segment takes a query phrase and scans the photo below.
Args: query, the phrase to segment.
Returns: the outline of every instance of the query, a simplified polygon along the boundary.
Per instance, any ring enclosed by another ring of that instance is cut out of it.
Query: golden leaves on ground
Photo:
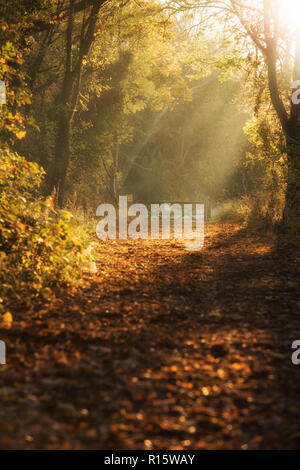
[[[275,246],[266,239],[259,240],[240,231],[238,225],[216,224],[207,226],[205,248],[198,252],[188,253],[179,242],[108,241],[99,243],[98,274],[85,275],[81,290],[66,290],[61,298],[44,297],[31,306],[31,314],[23,305],[13,311],[14,321],[8,329],[1,324],[0,337],[8,345],[7,364],[0,372],[1,427],[0,448],[53,449],[228,449],[286,448],[296,444],[283,436],[295,436],[300,418],[298,402],[300,387],[296,369],[290,366],[290,338],[295,339],[300,326],[298,315],[294,315],[298,293],[299,265],[292,262],[296,257],[295,250]]]
[[[0,327],[9,328],[10,328],[13,322],[13,317],[11,313],[9,312],[5,312],[2,316],[1,320]]]

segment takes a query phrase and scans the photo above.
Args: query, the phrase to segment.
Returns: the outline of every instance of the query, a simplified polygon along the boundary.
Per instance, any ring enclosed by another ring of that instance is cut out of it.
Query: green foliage
[[[38,189],[41,183],[44,173],[37,164],[26,161],[23,157],[4,149],[1,153],[0,181],[0,296],[7,301],[23,301],[34,295],[40,294],[47,297],[51,293],[51,289],[65,283],[73,282],[77,279],[85,260],[83,249],[83,239],[75,238],[73,234],[76,227],[76,221],[69,212],[65,211],[56,212],[51,197],[46,200],[38,198]]]
[[[101,192],[106,200],[114,200],[123,189],[126,178],[131,169],[131,156],[141,152],[143,142],[152,131],[152,124],[164,109],[176,107],[180,102],[191,100],[191,93],[184,75],[184,51],[187,56],[187,44],[180,43],[173,32],[174,26],[156,2],[140,1],[138,6],[132,2],[110,15],[103,11],[99,19],[101,25],[83,71],[81,98],[73,124],[73,143],[74,154],[71,159],[69,177],[69,194],[73,200],[75,192],[82,199],[87,196],[93,202],[95,192]],[[188,60],[192,61],[190,49]]]
[[[239,95],[239,90],[236,82],[232,81],[224,83],[220,83],[216,75],[207,80],[203,79],[193,84],[193,98],[191,102],[183,102],[174,109],[167,111],[145,146],[140,158],[132,171],[127,183],[128,192],[133,192],[136,200],[162,200],[201,201],[208,198],[214,201],[222,201],[227,195],[227,181],[234,170],[234,164],[240,160],[245,148],[246,140],[243,134],[243,125],[248,117],[241,112],[234,101]]]
[[[30,104],[30,92],[26,84],[26,74],[24,68],[24,55],[30,46],[30,33],[35,23],[42,18],[48,20],[48,13],[50,5],[50,0],[37,0],[33,2],[29,0],[25,0],[21,2],[17,0],[12,0],[8,2],[1,2],[0,13],[1,17],[0,38],[0,80],[4,81],[6,85],[7,95],[7,105],[0,105],[0,140],[12,143],[16,140],[20,140],[24,138],[26,134],[26,124],[32,124],[32,121],[24,111],[25,107]]]
[[[243,203],[245,218],[248,225],[256,228],[271,229],[279,223],[282,218],[285,202],[287,165],[283,135],[278,128],[276,121],[272,119],[272,115],[266,116],[258,117],[246,126],[245,131],[248,136],[250,145],[249,151],[246,155],[244,164],[248,170],[247,174],[249,191],[244,198]]]
[[[21,139],[26,136],[25,125],[26,120],[21,111],[24,106],[30,104],[30,97],[25,85],[23,72],[20,71],[20,67],[23,61],[22,56],[11,42],[7,41],[0,46],[0,80],[3,80],[6,85],[6,93],[7,105],[0,105],[0,139],[3,140],[10,141],[15,138]]]

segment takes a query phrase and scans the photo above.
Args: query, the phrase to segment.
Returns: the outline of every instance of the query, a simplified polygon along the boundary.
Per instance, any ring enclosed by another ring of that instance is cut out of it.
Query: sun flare
[[[280,0],[280,6],[281,16],[284,22],[285,23],[289,26],[293,28],[300,27],[300,0]]]

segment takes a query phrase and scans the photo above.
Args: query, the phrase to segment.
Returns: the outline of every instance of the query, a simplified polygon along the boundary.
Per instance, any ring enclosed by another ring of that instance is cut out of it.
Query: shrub
[[[42,181],[44,172],[37,164],[29,162],[24,158],[6,149],[2,149],[1,153],[0,176],[0,295],[5,303],[22,301],[37,295],[49,296],[53,287],[58,287],[65,283],[74,283],[85,265],[86,257],[83,250],[84,234],[82,230],[79,238],[77,234],[76,227],[77,222],[68,211],[56,211],[52,199],[42,199],[38,192],[39,187]]]
[[[287,169],[286,150],[282,133],[278,128],[277,123],[267,116],[262,115],[246,125],[245,131],[249,139],[249,151],[245,154],[244,167],[246,172],[247,188],[244,195],[240,200],[238,213],[239,212],[246,225],[250,228],[271,232],[278,227],[282,218],[285,204],[285,200]]]

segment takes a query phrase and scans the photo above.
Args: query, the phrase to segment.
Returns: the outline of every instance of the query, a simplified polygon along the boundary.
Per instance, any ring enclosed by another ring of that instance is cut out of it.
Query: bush
[[[247,178],[250,189],[246,195],[241,199],[241,211],[248,227],[255,229],[267,231],[273,231],[280,223],[282,219],[285,203],[285,199],[287,172],[287,167],[286,150],[283,135],[274,123],[270,119],[269,122],[265,116],[260,119],[249,124],[246,130],[251,145],[250,150],[245,157],[245,167],[248,169]]]
[[[0,177],[0,295],[5,303],[25,301],[32,296],[41,295],[47,297],[51,294],[52,289],[66,283],[74,283],[78,278],[86,262],[86,256],[83,249],[84,239],[83,230],[78,238],[76,227],[77,222],[68,211],[56,211],[51,198],[44,200],[39,196],[38,189],[42,181],[44,172],[37,164],[29,162],[24,158],[4,148],[1,152]]]

